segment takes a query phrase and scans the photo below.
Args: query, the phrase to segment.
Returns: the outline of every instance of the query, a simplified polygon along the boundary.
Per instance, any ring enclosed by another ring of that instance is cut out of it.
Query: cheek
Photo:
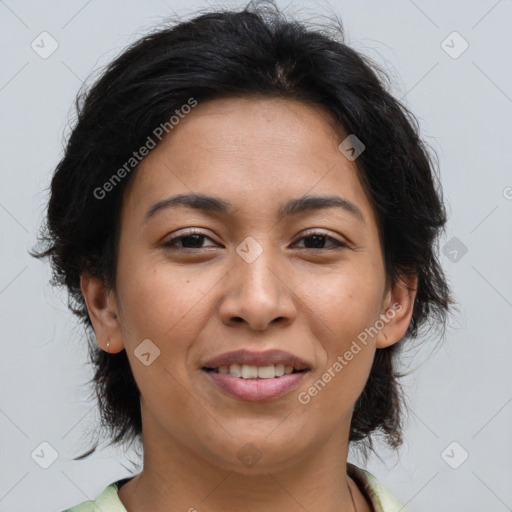
[[[323,280],[323,286],[317,288],[315,293],[309,293],[307,303],[310,308],[309,318],[314,320],[315,337],[319,340],[325,353],[325,357],[317,378],[321,380],[316,387],[322,393],[324,400],[347,404],[354,403],[365,385],[375,355],[375,345],[372,336],[376,332],[370,329],[379,317],[381,302],[381,277],[376,273],[367,270],[364,275],[352,267],[349,272],[347,266],[347,271],[334,274]],[[315,390],[311,390],[311,395],[315,395]]]
[[[190,363],[189,350],[200,333],[211,313],[205,310],[208,304],[206,298],[209,291],[220,278],[203,272],[201,277],[185,266],[172,269],[169,264],[161,260],[140,257],[133,252],[119,266],[119,291],[123,314],[123,333],[125,345],[135,379],[150,408],[159,407],[162,400],[175,411],[186,410],[189,399],[180,384],[186,380],[188,370],[186,365]],[[141,354],[150,352],[146,360],[155,360],[146,366]]]
[[[198,279],[196,274],[190,269],[185,266],[172,269],[169,263],[161,260],[132,254],[119,264],[119,294],[122,299],[123,312],[129,338],[128,342],[132,344],[139,339],[152,338],[162,348],[183,338],[184,332],[191,323],[198,321],[197,313],[199,306],[204,299],[212,285],[209,281],[207,273],[203,273],[202,278]]]
[[[329,333],[329,345],[340,350],[348,343],[376,321],[379,317],[383,290],[382,286],[383,278],[369,266],[364,269],[360,269],[354,265],[348,265],[337,272],[333,272],[317,281],[314,288],[308,286],[307,297],[307,303],[315,317],[322,320]]]
[[[196,280],[183,268],[170,272],[169,266],[136,256],[132,254],[118,269],[130,269],[123,274],[119,273],[119,291],[123,314],[123,334],[126,349],[132,371],[142,396],[144,406],[151,416],[163,415],[170,421],[178,415],[183,414],[190,406],[190,394],[182,387],[185,377],[188,348],[202,327],[201,318],[205,313],[201,309],[201,302],[208,289],[208,282]]]

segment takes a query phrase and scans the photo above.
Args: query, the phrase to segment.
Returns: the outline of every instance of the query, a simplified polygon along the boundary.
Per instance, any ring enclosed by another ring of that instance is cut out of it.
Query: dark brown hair
[[[444,328],[452,299],[448,285],[436,255],[438,237],[447,220],[433,159],[420,139],[417,119],[384,87],[388,77],[374,62],[344,44],[341,22],[317,30],[287,18],[272,2],[252,2],[240,11],[223,10],[203,13],[188,21],[166,24],[132,44],[104,70],[100,78],[88,89],[80,92],[76,102],[77,118],[52,180],[46,223],[39,238],[44,250],[31,253],[36,258],[50,257],[53,271],[52,284],[68,287],[70,309],[83,321],[87,334],[91,363],[95,366],[94,385],[103,424],[108,430],[113,444],[141,439],[141,416],[139,394],[125,350],[113,355],[98,348],[80,286],[80,275],[85,272],[100,277],[115,291],[119,222],[124,190],[136,175],[137,167],[100,200],[95,193],[132,155],[176,111],[192,97],[201,102],[223,97],[253,95],[294,99],[326,108],[345,133],[355,134],[366,148],[356,161],[359,178],[377,214],[388,282],[395,284],[401,273],[418,275],[418,288],[411,322],[404,338],[390,347],[377,350],[367,383],[355,406],[349,439],[373,449],[372,434],[381,433],[392,448],[401,445],[402,395],[395,365],[403,344],[418,337],[420,327],[429,324]]]

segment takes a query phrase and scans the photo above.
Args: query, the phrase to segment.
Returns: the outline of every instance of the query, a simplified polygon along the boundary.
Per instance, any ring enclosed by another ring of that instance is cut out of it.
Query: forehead
[[[358,205],[366,218],[372,217],[371,206],[358,179],[356,165],[339,151],[338,146],[345,136],[341,127],[336,124],[332,115],[323,108],[280,98],[244,98],[217,99],[200,103],[179,121],[162,141],[141,163],[125,199],[127,210],[131,216],[143,217],[153,204],[177,193],[197,192],[225,198],[239,210],[248,212],[252,215],[270,215],[279,211],[286,198],[294,198],[306,195],[339,195]]]

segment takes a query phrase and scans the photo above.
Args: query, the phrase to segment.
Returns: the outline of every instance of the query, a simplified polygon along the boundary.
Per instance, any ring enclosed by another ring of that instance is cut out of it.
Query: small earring
[[[109,349],[110,342],[108,338],[107,343],[107,352]]]

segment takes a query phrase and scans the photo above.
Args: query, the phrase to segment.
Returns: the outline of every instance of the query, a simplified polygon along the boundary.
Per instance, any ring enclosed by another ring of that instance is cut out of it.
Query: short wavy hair
[[[68,308],[82,320],[87,335],[90,359],[95,369],[93,381],[102,424],[113,443],[141,440],[142,428],[139,393],[125,350],[113,355],[104,351],[97,344],[79,283],[83,272],[101,278],[114,291],[123,192],[136,174],[136,168],[100,201],[93,192],[107,182],[114,170],[122,166],[156,129],[192,97],[201,102],[218,98],[252,96],[292,99],[323,108],[332,114],[333,122],[346,133],[356,134],[367,149],[355,160],[359,179],[376,212],[388,283],[395,284],[402,274],[419,277],[411,322],[404,337],[394,345],[376,351],[368,380],[354,407],[349,439],[366,453],[373,449],[372,436],[379,433],[395,450],[401,443],[405,402],[396,360],[405,342],[418,337],[420,328],[428,324],[444,328],[452,301],[450,289],[436,254],[438,238],[447,220],[437,173],[437,157],[419,137],[419,125],[413,114],[388,92],[389,78],[372,60],[345,45],[341,20],[315,27],[290,19],[271,2],[257,1],[236,12],[228,9],[197,13],[193,20],[166,21],[128,47],[104,69],[93,85],[78,92],[76,103],[76,118],[63,155],[54,172],[46,220],[37,240],[45,247],[29,254],[37,258],[49,257],[53,268],[51,285],[68,287]],[[93,453],[97,445],[76,460]]]

